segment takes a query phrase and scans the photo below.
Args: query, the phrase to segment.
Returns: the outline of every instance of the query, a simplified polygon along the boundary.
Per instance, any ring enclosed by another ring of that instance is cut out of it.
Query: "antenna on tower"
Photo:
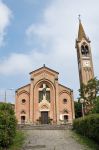
[[[43,67],[45,67],[45,64],[43,64]]]

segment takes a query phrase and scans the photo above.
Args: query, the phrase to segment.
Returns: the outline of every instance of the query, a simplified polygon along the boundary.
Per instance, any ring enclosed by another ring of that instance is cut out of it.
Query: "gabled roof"
[[[65,86],[61,84],[58,84],[61,86],[71,91],[72,93],[73,90],[68,87]]]
[[[43,67],[37,69],[29,73],[30,74],[34,73],[43,69],[46,69],[57,74],[58,74],[60,73],[56,71],[45,66],[45,65],[44,63]]]
[[[28,85],[25,85],[17,89],[16,89],[15,93],[16,92],[19,90],[28,86],[30,86],[30,84],[26,84]]]

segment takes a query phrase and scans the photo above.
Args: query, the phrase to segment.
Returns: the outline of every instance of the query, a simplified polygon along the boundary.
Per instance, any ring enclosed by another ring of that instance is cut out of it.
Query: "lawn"
[[[97,143],[94,141],[86,137],[79,134],[74,131],[73,132],[73,138],[77,139],[75,140],[77,141],[81,144],[85,146],[87,148],[84,150],[99,150],[99,146],[98,143]]]

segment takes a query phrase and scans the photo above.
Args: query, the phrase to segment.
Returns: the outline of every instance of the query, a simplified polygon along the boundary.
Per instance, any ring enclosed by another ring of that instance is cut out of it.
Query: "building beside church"
[[[38,69],[31,72],[30,75],[30,84],[24,86],[16,90],[16,100],[15,111],[18,122],[18,123],[39,124],[49,124],[47,123],[56,124],[61,124],[67,122],[71,124],[75,116],[74,111],[74,106],[73,91],[69,88],[62,85],[58,82],[58,77],[59,73],[49,68],[44,65],[44,66]]]

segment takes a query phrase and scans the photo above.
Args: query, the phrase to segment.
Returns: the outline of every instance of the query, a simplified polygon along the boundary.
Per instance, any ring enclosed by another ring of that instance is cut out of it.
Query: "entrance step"
[[[27,130],[63,130],[72,129],[72,125],[71,124],[61,125],[50,125],[46,124],[42,125],[37,125],[23,124],[25,125],[20,124],[19,126],[18,124],[18,129]]]

